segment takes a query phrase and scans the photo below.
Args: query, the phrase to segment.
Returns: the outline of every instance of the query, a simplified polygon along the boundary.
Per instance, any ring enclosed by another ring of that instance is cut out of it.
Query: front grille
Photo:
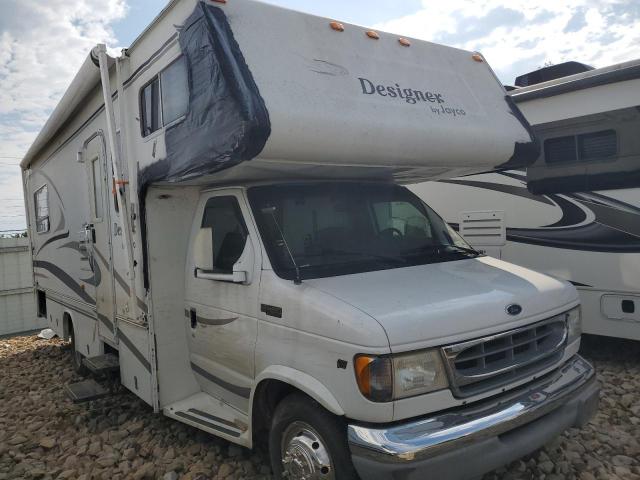
[[[539,323],[499,334],[453,345],[443,348],[452,390],[457,397],[468,397],[491,390],[533,375],[555,364],[562,358],[567,337],[566,316],[564,314]]]

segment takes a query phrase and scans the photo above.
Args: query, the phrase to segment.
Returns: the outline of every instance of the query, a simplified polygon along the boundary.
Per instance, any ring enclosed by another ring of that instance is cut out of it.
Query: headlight
[[[360,390],[365,397],[374,402],[385,402],[420,395],[448,387],[448,381],[439,350],[430,350],[383,357],[364,355],[357,356],[355,362],[356,376]]]
[[[443,389],[448,386],[448,381],[440,355],[439,351],[434,350],[420,352],[400,355],[393,358],[394,372],[394,399],[397,399],[420,395],[437,390]]]
[[[567,330],[568,336],[567,343],[569,344],[578,339],[579,339],[582,333],[581,316],[581,310],[580,306],[578,306],[566,313]]]

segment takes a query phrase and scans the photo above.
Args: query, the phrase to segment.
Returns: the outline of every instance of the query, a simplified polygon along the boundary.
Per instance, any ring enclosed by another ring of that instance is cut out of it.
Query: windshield
[[[318,278],[464,259],[479,255],[431,209],[406,188],[391,184],[315,183],[311,184],[277,185],[254,187],[249,190],[249,199],[268,254],[274,269],[279,276],[289,279],[296,278],[296,265],[302,279]]]

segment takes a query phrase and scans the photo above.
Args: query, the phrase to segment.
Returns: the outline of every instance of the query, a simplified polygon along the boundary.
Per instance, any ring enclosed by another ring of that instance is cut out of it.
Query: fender
[[[298,389],[308,395],[322,405],[325,409],[338,416],[345,416],[344,411],[331,392],[317,379],[307,374],[295,369],[286,366],[278,365],[272,365],[263,370],[255,380],[255,386],[252,391],[250,401],[251,415],[253,412],[253,400],[258,385],[264,380],[278,380],[288,384]]]

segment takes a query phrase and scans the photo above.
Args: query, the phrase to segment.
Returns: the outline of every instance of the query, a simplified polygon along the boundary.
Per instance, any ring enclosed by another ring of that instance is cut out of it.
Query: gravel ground
[[[0,340],[0,480],[24,478],[60,479],[175,479],[246,480],[271,479],[266,453],[248,451],[151,412],[148,407],[124,389],[110,397],[77,406],[65,398],[64,385],[78,379],[70,366],[68,346],[59,340],[44,341],[32,335]],[[586,337],[582,353],[596,364],[603,389],[600,413],[582,430],[573,429],[534,454],[486,476],[485,480],[512,479],[640,480],[640,342],[628,342],[596,337]]]

